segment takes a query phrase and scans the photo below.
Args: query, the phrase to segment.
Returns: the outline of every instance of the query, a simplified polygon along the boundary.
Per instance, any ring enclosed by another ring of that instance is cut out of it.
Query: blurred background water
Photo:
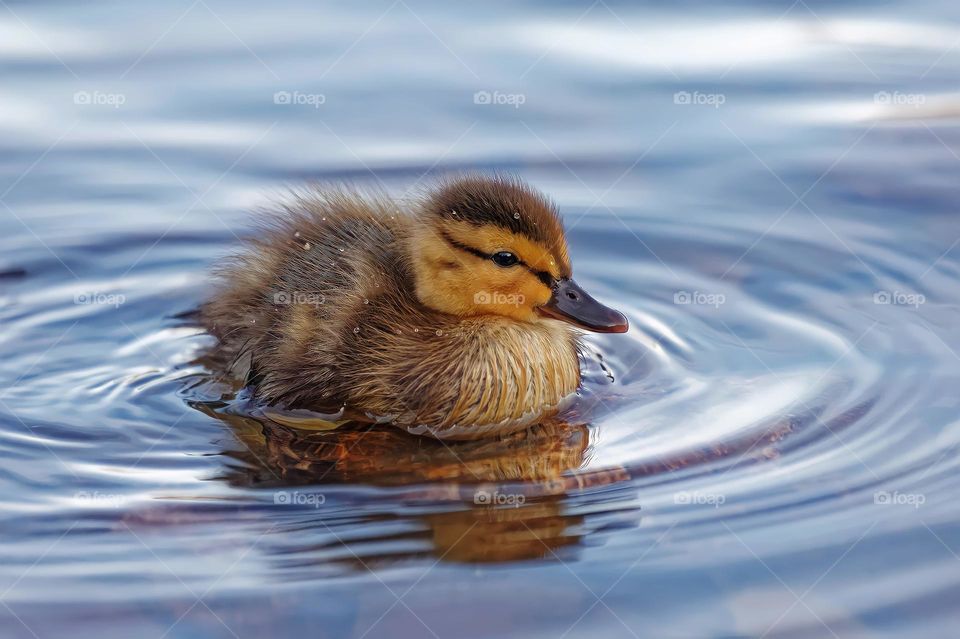
[[[958,269],[960,6],[947,1],[827,2],[526,2],[465,5],[407,0],[354,4],[194,0],[153,3],[0,2],[0,574],[0,636],[150,637],[357,636],[952,637],[960,619],[960,471]],[[378,434],[311,433],[245,410],[245,402],[195,361],[210,339],[179,319],[209,294],[208,270],[247,230],[250,212],[285,185],[309,179],[343,180],[405,196],[446,171],[514,171],[554,197],[566,220],[578,281],[632,318],[631,334],[591,339],[584,400],[566,422],[527,440],[449,448]]]

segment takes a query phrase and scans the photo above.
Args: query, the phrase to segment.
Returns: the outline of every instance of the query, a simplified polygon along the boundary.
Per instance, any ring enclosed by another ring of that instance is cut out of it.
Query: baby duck
[[[515,178],[466,176],[447,180],[405,209],[385,197],[314,188],[296,193],[274,213],[244,251],[219,267],[220,289],[201,309],[202,322],[218,340],[215,350],[264,400],[289,408],[323,410],[343,405],[416,434],[445,439],[474,439],[521,430],[561,410],[580,385],[578,329],[619,334],[629,329],[625,316],[593,299],[574,282],[562,223],[552,202]]]

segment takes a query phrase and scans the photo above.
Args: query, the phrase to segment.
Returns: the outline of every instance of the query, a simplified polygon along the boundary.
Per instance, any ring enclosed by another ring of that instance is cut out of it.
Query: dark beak
[[[572,279],[564,278],[555,283],[551,299],[537,310],[542,315],[567,322],[585,330],[604,333],[625,333],[629,326],[626,317],[621,313],[600,303],[583,290]]]

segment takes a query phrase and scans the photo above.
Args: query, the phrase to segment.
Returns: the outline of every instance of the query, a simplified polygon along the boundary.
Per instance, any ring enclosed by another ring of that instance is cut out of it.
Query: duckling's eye
[[[518,263],[518,259],[517,256],[510,252],[506,251],[502,251],[492,255],[491,258],[494,263],[501,267],[509,267]]]

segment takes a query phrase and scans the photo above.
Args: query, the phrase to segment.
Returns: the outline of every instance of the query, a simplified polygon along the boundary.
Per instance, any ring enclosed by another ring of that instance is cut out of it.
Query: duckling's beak
[[[585,330],[604,333],[625,333],[629,327],[627,319],[623,314],[598,302],[571,279],[563,277],[554,284],[552,297],[546,304],[536,309],[542,315],[567,322]]]

